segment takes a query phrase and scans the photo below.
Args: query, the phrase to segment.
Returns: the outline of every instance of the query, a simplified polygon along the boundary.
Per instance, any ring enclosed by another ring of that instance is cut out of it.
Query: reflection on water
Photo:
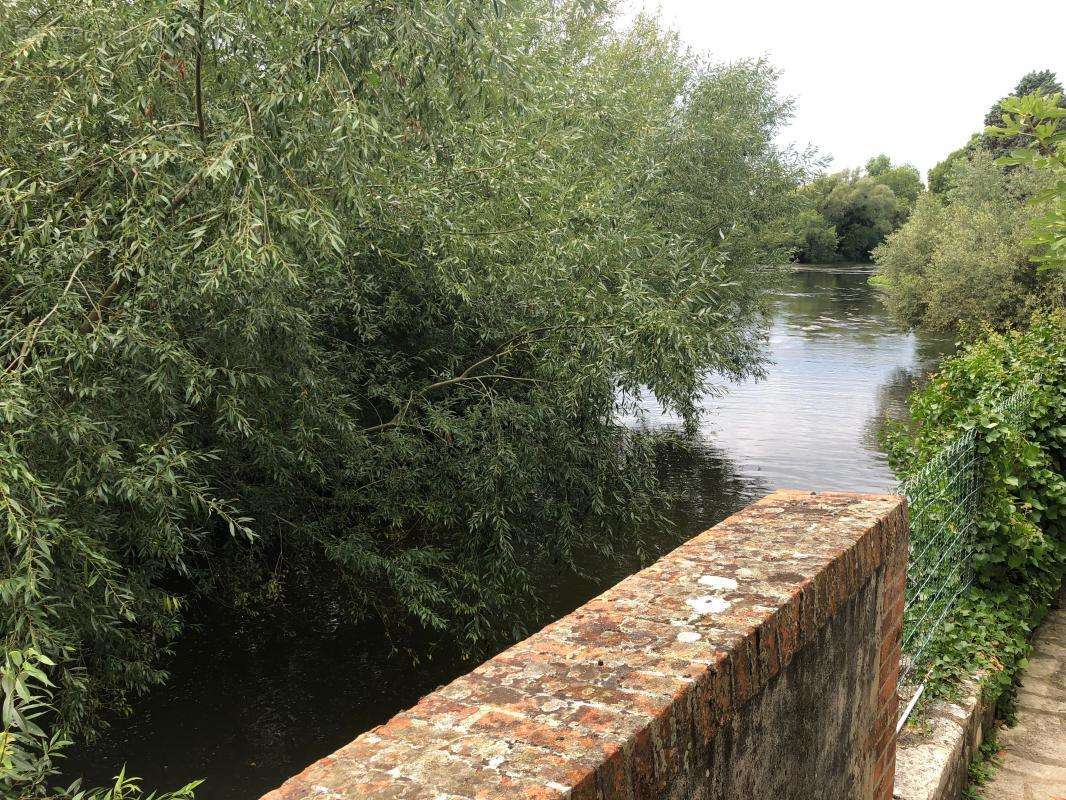
[[[127,761],[129,773],[143,776],[148,787],[173,787],[202,776],[208,781],[197,793],[202,800],[250,800],[418,699],[422,695],[472,667],[446,646],[409,643],[423,658],[416,667],[406,655],[393,656],[381,629],[338,624],[341,615],[317,608],[318,614],[236,621],[225,612],[212,613],[177,646],[168,685],[141,701],[130,719],[118,721],[99,743],[74,755],[66,772],[97,783],[108,780]],[[805,269],[795,272],[773,299],[774,317],[770,338],[772,363],[764,380],[730,386],[727,394],[706,399],[704,421],[691,448],[666,447],[660,465],[663,480],[678,498],[671,512],[676,535],[654,543],[653,556],[671,549],[680,539],[704,530],[773,488],[886,490],[894,483],[876,436],[885,417],[900,417],[913,382],[932,367],[950,343],[898,331],[889,321],[863,271],[844,269]],[[549,582],[545,604],[550,615],[562,615],[636,568],[631,560],[611,566],[595,565],[590,577],[559,576]],[[660,413],[652,398],[645,398],[643,418],[629,422],[656,428],[675,426],[677,421]]]
[[[749,482],[752,497],[777,488],[824,490],[888,490],[895,483],[877,438],[884,419],[904,416],[906,395],[952,345],[949,340],[897,330],[890,322],[873,289],[866,284],[868,271],[823,268],[797,270],[773,301],[773,322],[770,334],[771,365],[764,380],[730,385],[725,395],[706,399],[699,437],[716,456],[731,461],[742,480]],[[636,424],[658,427],[678,425],[674,417],[663,415],[652,397],[642,398],[643,418]]]
[[[128,774],[143,777],[145,788],[172,789],[194,779],[207,778],[196,794],[198,800],[254,800],[309,764],[414,703],[427,692],[474,667],[454,653],[422,650],[423,662],[415,668],[409,656],[392,654],[380,627],[338,624],[318,609],[318,615],[293,613],[257,620],[238,619],[223,611],[209,613],[203,624],[186,635],[176,649],[168,684],[137,703],[134,717],[117,721],[92,747],[76,752],[64,771],[72,777],[82,774],[92,786],[107,781],[126,762]]]

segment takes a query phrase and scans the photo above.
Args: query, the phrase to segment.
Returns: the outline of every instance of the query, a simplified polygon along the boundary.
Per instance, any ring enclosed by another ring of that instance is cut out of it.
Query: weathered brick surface
[[[550,799],[605,800],[711,797],[715,759],[723,758],[737,718],[859,594],[876,591],[874,662],[878,666],[862,705],[875,709],[865,741],[840,758],[850,761],[858,798],[891,798],[895,746],[896,694],[907,535],[905,507],[898,496],[781,491],[769,496],[686,543],[652,565],[440,690],[287,781],[263,800],[402,800]]]
[[[899,701],[897,690],[900,664],[907,561],[907,548],[905,543],[890,550],[884,559],[884,580],[879,599],[880,633],[877,715],[871,735],[876,762],[876,779],[875,800],[892,800],[895,769],[896,737],[895,728],[898,719]]]

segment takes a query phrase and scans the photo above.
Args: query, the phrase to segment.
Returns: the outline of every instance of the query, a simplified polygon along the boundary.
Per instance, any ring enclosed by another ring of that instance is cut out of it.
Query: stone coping
[[[904,727],[897,743],[894,800],[957,800],[969,782],[969,766],[993,723],[995,701],[984,697],[979,674],[959,686],[959,696],[952,701],[938,700],[924,704],[913,716],[914,723]]]

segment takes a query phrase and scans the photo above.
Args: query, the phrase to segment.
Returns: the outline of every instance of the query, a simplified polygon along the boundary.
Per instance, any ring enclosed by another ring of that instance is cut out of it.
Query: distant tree
[[[1016,85],[1012,93],[996,102],[985,115],[984,122],[986,126],[998,126],[1002,124],[1005,111],[1003,104],[1005,100],[1015,97],[1022,97],[1033,93],[1044,94],[1061,94],[1064,90],[1055,72],[1051,70],[1034,70],[1023,76]]]
[[[833,191],[845,178],[849,173],[845,171],[835,173],[818,175],[802,186],[800,192],[811,208],[820,211],[824,210],[828,198]]]
[[[912,208],[923,188],[919,171],[914,167],[908,164],[893,166],[888,156],[883,154],[868,160],[866,167],[866,175],[877,183],[884,185],[891,189],[893,193],[902,206],[908,209]]]
[[[878,176],[883,174],[892,168],[890,157],[885,154],[881,154],[868,160],[865,168],[868,175],[873,176]]]
[[[829,224],[823,215],[812,209],[803,212],[796,218],[794,239],[797,248],[796,257],[801,263],[818,264],[829,263],[839,259],[838,250],[839,238],[835,227]]]
[[[820,175],[801,188],[801,195],[809,210],[798,217],[795,224],[795,244],[799,260],[806,263],[819,263],[843,260],[850,261],[868,261],[872,250],[907,219],[922,189],[920,174],[912,165],[893,166],[888,155],[882,154],[869,159],[864,170],[846,170],[828,175]]]
[[[901,204],[890,187],[867,176],[853,176],[837,186],[829,196],[824,213],[827,221],[834,226],[839,235],[838,252],[841,259],[848,261],[869,261],[871,251],[901,223]]]

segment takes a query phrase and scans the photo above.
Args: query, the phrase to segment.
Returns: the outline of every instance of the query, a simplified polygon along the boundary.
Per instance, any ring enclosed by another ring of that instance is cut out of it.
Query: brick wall
[[[879,599],[880,638],[881,643],[877,708],[878,713],[873,730],[874,751],[877,755],[875,774],[876,778],[875,800],[892,800],[895,769],[896,741],[896,726],[900,712],[897,691],[900,668],[908,550],[905,537],[903,546],[894,547],[884,559],[884,587]]]
[[[669,800],[891,798],[895,745],[896,695],[907,541],[906,511],[901,499],[892,495],[820,494],[787,491],[770,494],[574,611],[311,766],[263,800],[475,800],[497,798],[532,800]]]

